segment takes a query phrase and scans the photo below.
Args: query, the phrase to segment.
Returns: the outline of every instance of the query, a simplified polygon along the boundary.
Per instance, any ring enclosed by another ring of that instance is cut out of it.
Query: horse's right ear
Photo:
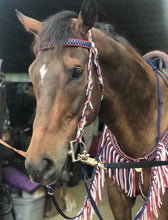
[[[15,8],[16,14],[17,16],[20,21],[23,25],[27,31],[33,33],[35,35],[36,35],[41,31],[42,27],[42,22],[41,22],[37,20],[24,15],[24,14],[19,11],[16,9]]]
[[[92,28],[94,25],[97,19],[97,5],[96,0],[84,0],[82,5],[81,7],[81,11],[80,11],[77,19],[78,29],[81,34],[84,35],[88,32],[88,30]]]

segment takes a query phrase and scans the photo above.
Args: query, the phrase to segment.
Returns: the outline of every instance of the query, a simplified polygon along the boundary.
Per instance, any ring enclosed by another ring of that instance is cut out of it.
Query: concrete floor
[[[86,194],[85,187],[82,181],[80,181],[78,185],[74,187],[68,188],[66,188],[66,193],[70,193],[74,196],[76,200],[77,206],[76,210],[71,212],[63,212],[70,217],[76,216],[76,215],[80,210],[83,205],[85,196]],[[108,201],[106,189],[103,193],[103,200],[98,203],[98,208],[104,220],[114,220],[111,210],[109,206]],[[136,214],[139,209],[143,204],[143,202],[140,196],[138,196],[136,202],[136,203],[132,211],[132,214],[133,218],[132,218],[133,220],[136,215]],[[58,214],[55,217],[51,218],[46,218],[43,220],[64,220],[64,218]],[[98,220],[98,218],[94,213],[92,220]],[[106,188],[106,186],[104,187]]]

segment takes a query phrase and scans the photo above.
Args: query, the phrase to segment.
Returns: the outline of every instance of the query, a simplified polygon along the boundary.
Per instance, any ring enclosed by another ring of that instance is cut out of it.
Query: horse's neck
[[[136,157],[142,157],[151,150],[156,144],[157,130],[158,110],[157,83],[152,69],[138,54],[130,46],[122,44],[108,37],[103,34],[99,33],[98,38],[95,37],[95,42],[97,45],[99,52],[99,56],[105,87],[104,98],[101,109],[101,117],[115,135],[122,149],[131,156]],[[167,123],[163,128],[163,132],[167,126]]]

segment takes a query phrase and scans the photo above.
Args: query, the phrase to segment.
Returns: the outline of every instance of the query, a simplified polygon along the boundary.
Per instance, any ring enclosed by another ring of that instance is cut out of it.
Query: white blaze
[[[47,70],[45,65],[44,63],[40,69],[41,81],[42,82],[43,82],[43,78],[44,78],[47,72]]]

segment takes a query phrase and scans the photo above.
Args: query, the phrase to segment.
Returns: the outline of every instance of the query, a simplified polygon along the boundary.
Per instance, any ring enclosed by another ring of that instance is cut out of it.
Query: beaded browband
[[[91,43],[92,42],[79,39],[75,39],[71,38],[69,39],[65,42],[65,46],[72,46],[76,47],[74,46],[78,47],[78,46],[90,49],[91,47]],[[47,41],[42,43],[41,43],[39,47],[38,46],[37,51],[51,49],[59,46],[58,45],[55,41]]]
[[[101,71],[98,60],[98,51],[92,39],[91,31],[89,31],[89,36],[88,41],[79,39],[75,39],[71,38],[66,41],[68,42],[65,42],[65,46],[74,47],[81,47],[89,49],[89,53],[88,70],[88,86],[86,92],[86,97],[84,106],[82,114],[81,119],[78,125],[78,130],[76,135],[75,142],[81,142],[82,140],[83,133],[87,122],[86,119],[89,112],[88,108],[88,104],[93,112],[94,110],[94,109],[91,102],[91,92],[93,87],[92,72],[92,54],[94,55],[93,60],[97,71],[97,75],[99,80],[102,92],[102,98],[103,100],[103,95],[104,87],[103,80],[102,76]],[[40,44],[39,48],[37,48],[37,51],[50,49],[54,48],[58,46],[56,42],[52,41],[47,41]]]

